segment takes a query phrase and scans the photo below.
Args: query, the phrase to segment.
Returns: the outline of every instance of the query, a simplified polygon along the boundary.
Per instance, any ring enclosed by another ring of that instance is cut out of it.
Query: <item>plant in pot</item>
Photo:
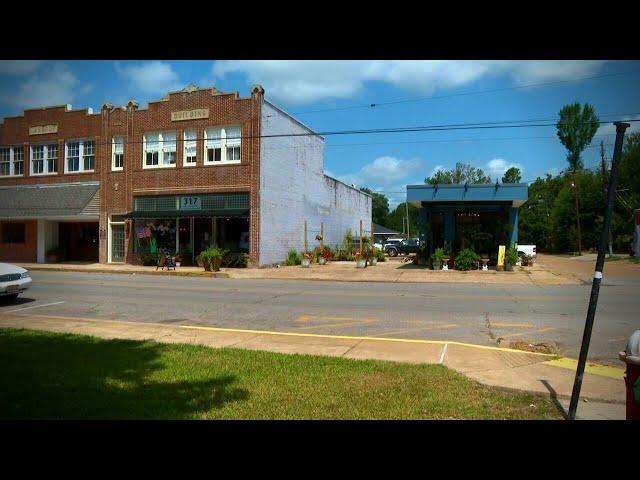
[[[513,267],[518,262],[519,258],[517,250],[515,247],[511,247],[506,250],[504,262],[505,262],[505,271],[513,271]]]
[[[177,252],[174,257],[174,262],[176,266],[176,267],[180,267],[182,262],[183,262],[183,254],[179,252]]]
[[[56,263],[61,261],[64,260],[65,256],[65,251],[63,248],[59,247],[53,247],[46,251],[46,257],[48,262],[51,263]]]
[[[451,257],[451,248],[448,242],[445,242],[445,244],[443,248],[443,251],[444,255],[442,259],[442,270],[449,270],[448,265],[449,261]]]
[[[311,261],[313,257],[312,253],[305,251],[302,255],[301,265],[306,268],[310,267]]]
[[[216,272],[220,270],[220,267],[223,259],[228,252],[227,250],[215,247],[210,247],[200,253],[200,257],[204,264],[205,271],[212,271]]]
[[[366,264],[366,260],[362,252],[360,251],[356,251],[354,255],[356,263],[356,267],[359,268],[365,268]]]
[[[445,253],[443,248],[437,248],[430,258],[431,258],[432,266],[434,270],[439,270],[445,257]]]

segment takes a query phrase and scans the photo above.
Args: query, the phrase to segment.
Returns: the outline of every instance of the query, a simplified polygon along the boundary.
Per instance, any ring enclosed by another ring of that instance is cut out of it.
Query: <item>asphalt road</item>
[[[144,275],[32,271],[33,285],[16,303],[0,302],[0,311],[23,315],[32,314],[161,323],[204,325],[220,327],[321,334],[448,340],[487,345],[507,345],[516,340],[556,342],[565,356],[578,357],[590,289],[587,285],[577,286],[490,285],[431,283],[418,284],[230,279]],[[623,349],[630,334],[640,327],[640,297],[637,283],[605,285],[601,289],[589,358],[621,367],[616,353]]]

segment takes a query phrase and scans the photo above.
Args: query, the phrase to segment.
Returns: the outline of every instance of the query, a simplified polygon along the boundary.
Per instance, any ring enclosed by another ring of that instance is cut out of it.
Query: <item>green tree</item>
[[[387,197],[383,194],[375,192],[368,188],[362,187],[360,190],[371,195],[372,197],[372,218],[373,222],[379,225],[387,226],[387,218],[389,214],[389,202]]]
[[[403,232],[403,226],[406,221],[406,207],[404,202],[398,205],[395,210],[388,214],[387,227],[399,232]],[[409,232],[412,237],[418,237],[418,224],[419,208],[409,203],[408,209],[409,217]],[[406,226],[404,230],[406,231]]]
[[[545,178],[537,178],[528,188],[528,201],[520,208],[519,215],[519,243],[524,244],[533,244],[537,245],[538,251],[551,251],[554,234],[551,221],[551,214],[554,204],[559,192],[565,184],[565,178],[548,174]]]
[[[588,103],[581,107],[580,102],[564,106],[559,113],[559,120],[557,124],[557,134],[561,142],[567,150],[567,158],[571,171],[575,172],[583,167],[581,155],[584,150],[591,142],[599,126],[599,120],[592,106]]]
[[[455,168],[448,170],[437,170],[431,177],[425,178],[425,183],[430,184],[458,184],[467,182],[471,184],[482,184],[491,183],[491,178],[485,174],[482,169],[471,166],[471,164],[456,163]]]
[[[640,132],[626,135],[619,170],[618,183],[611,226],[614,250],[623,253],[627,252],[629,244],[632,240],[635,223],[632,210],[640,208],[640,165]]]
[[[510,167],[504,174],[502,178],[502,183],[519,183],[521,180],[521,172],[519,168],[515,167]]]

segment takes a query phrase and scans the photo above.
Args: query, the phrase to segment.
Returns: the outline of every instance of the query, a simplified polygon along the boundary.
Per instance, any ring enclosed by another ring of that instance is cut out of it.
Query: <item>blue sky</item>
[[[612,120],[605,114],[617,114],[619,118],[640,118],[640,62],[636,61],[250,61],[177,61],[161,60],[139,61],[0,61],[0,117],[18,115],[24,108],[70,103],[75,108],[92,107],[96,112],[104,101],[120,105],[133,98],[143,106],[150,100],[161,98],[168,91],[180,89],[190,83],[203,87],[214,86],[221,91],[236,91],[246,97],[252,85],[258,83],[265,87],[265,96],[315,130],[321,131],[537,119],[555,119],[562,105],[576,101],[592,103],[602,120]],[[325,141],[325,171],[339,179],[385,192],[393,204],[403,200],[406,183],[420,183],[437,168],[448,168],[461,161],[482,168],[494,179],[512,165],[521,167],[524,181],[531,181],[549,171],[557,172],[566,166],[565,151],[556,136],[554,127],[326,136]],[[601,127],[593,143],[605,142],[608,158],[612,155],[614,128],[610,125]],[[372,108],[357,108],[309,113],[313,111],[396,101],[406,99],[422,100]],[[596,165],[600,157],[598,148],[588,148],[582,156],[587,167]],[[459,96],[450,95],[504,88],[511,90]],[[512,88],[551,82],[567,82],[546,86]],[[638,122],[633,124],[632,131],[640,130]]]

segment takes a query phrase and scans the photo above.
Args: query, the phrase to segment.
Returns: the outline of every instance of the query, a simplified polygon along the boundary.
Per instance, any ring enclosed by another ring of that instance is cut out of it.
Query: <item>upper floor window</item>
[[[114,136],[112,143],[112,170],[123,170],[124,160],[124,138],[121,136]]]
[[[196,150],[197,134],[196,130],[185,130],[184,135],[184,145],[183,164],[186,166],[191,166],[196,165]]]
[[[205,148],[206,152],[205,161],[206,164],[230,163],[240,163],[241,157],[241,129],[238,125],[233,127],[209,128],[205,130]]]
[[[53,174],[57,172],[58,152],[58,144],[43,144],[39,145],[31,145],[31,175],[49,174]]]
[[[0,176],[19,176],[23,175],[23,146],[8,146],[6,147],[0,147]]]
[[[74,140],[66,143],[66,152],[65,173],[82,172],[90,172],[95,170],[95,141],[91,140]]]
[[[148,133],[144,135],[144,159],[143,168],[158,168],[175,166],[176,160],[176,132],[169,132]]]

